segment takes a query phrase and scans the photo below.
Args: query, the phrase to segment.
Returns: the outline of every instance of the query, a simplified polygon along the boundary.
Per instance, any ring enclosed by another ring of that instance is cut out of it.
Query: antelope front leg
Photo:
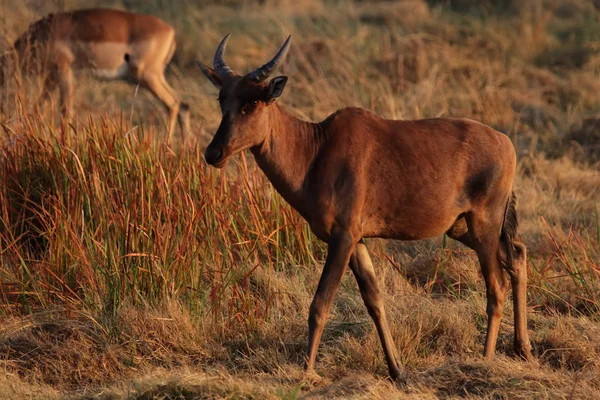
[[[308,325],[309,326],[306,371],[313,372],[318,348],[323,331],[335,294],[355,246],[356,242],[349,232],[344,232],[330,239],[328,249],[328,253],[325,265],[314,297],[310,307]]]

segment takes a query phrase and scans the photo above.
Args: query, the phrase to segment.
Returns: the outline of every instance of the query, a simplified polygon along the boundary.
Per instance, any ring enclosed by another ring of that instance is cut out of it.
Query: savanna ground
[[[145,92],[124,84],[78,79],[75,120],[61,124],[51,103],[39,114],[31,106],[40,79],[7,82],[1,90],[0,184],[0,398],[96,398],[100,399],[243,398],[600,398],[600,2],[579,0],[479,1],[470,0],[374,2],[317,0],[213,3],[208,1],[1,0],[2,50],[37,17],[56,10],[99,5],[152,13],[173,24],[178,34],[178,53],[167,77],[193,111],[193,134],[187,142],[164,143],[164,112]],[[474,252],[441,237],[418,242],[367,241],[386,295],[386,307],[400,357],[409,374],[407,386],[397,386],[386,379],[387,370],[376,332],[350,273],[345,276],[325,331],[317,366],[321,381],[305,381],[301,367],[306,344],[308,308],[324,261],[325,247],[311,234],[303,220],[284,203],[249,158],[237,157],[225,172],[209,169],[201,155],[220,119],[215,90],[195,67],[195,57],[209,63],[220,38],[232,32],[226,59],[236,70],[247,71],[267,61],[291,32],[294,41],[282,71],[291,78],[280,102],[302,118],[319,120],[343,105],[363,106],[385,117],[408,119],[441,116],[472,117],[510,135],[520,156],[515,188],[519,201],[520,233],[528,248],[529,326],[536,362],[527,363],[512,358],[512,305],[507,298],[496,358],[488,362],[481,357],[486,323],[484,286]]]

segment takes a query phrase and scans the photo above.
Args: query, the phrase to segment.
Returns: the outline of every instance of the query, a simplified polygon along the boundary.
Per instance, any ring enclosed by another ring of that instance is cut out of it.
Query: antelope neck
[[[305,204],[303,197],[304,183],[312,165],[318,155],[323,144],[326,140],[326,133],[321,123],[315,123],[304,121],[293,116],[276,104],[270,106],[269,115],[269,123],[270,129],[264,141],[251,149],[258,165],[276,189],[289,204],[304,215]]]

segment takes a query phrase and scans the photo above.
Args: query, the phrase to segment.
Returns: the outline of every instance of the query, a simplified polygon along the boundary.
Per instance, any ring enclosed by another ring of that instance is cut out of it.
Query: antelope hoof
[[[306,369],[304,373],[303,379],[305,382],[312,383],[316,383],[322,381],[323,379],[320,375],[316,373],[314,369]]]
[[[532,355],[531,350],[531,346],[529,343],[525,344],[521,343],[515,343],[514,347],[515,355],[519,358],[523,360],[531,362],[535,359]]]
[[[406,371],[403,371],[396,367],[397,368],[390,368],[389,372],[390,378],[393,381],[397,384],[403,386],[407,384],[407,375]]]

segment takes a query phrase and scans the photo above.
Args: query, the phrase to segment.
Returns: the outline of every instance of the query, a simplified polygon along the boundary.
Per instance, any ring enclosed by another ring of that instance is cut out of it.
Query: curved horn
[[[225,63],[224,58],[224,53],[230,34],[227,34],[221,42],[215,52],[213,60],[213,65],[216,73],[218,77],[222,80],[230,76],[235,75],[234,71]]]
[[[291,35],[289,35],[287,39],[279,51],[272,60],[248,74],[249,78],[257,82],[260,82],[268,78],[271,73],[281,64],[289,48],[291,41]]]

